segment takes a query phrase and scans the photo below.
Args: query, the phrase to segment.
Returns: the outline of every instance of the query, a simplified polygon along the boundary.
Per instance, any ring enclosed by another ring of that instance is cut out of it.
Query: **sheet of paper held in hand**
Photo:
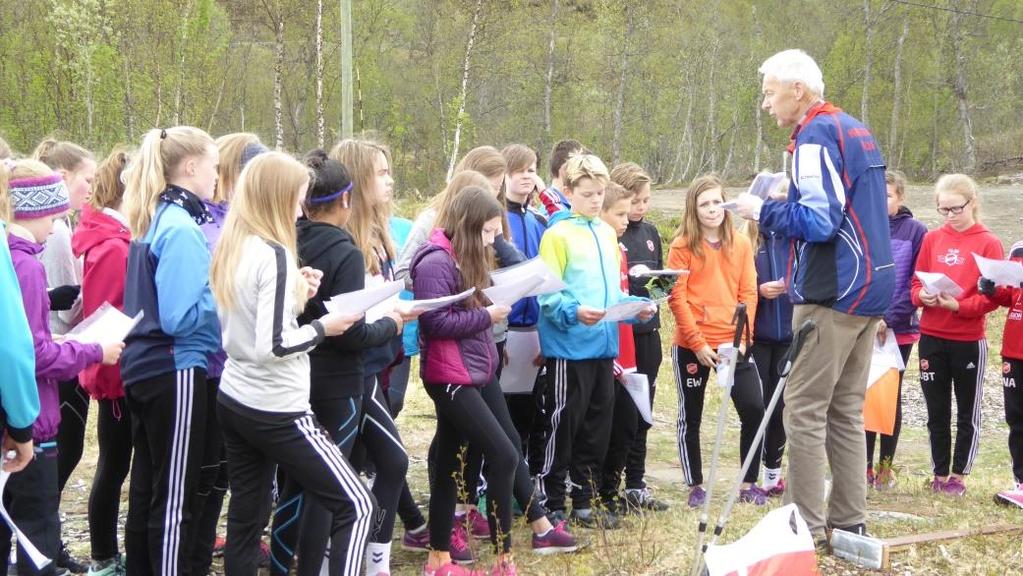
[[[787,176],[785,172],[772,173],[764,171],[757,175],[746,192],[763,200],[768,200],[772,191],[776,190],[780,184],[784,181]],[[737,212],[737,202],[733,200],[721,204],[722,208],[733,212]]]
[[[982,277],[992,280],[997,286],[1003,286],[1018,287],[1023,286],[1023,266],[1018,261],[1006,260],[996,260],[983,257],[973,252],[973,254]]]
[[[637,278],[644,277],[650,277],[667,276],[669,277],[690,274],[689,270],[683,269],[662,269],[654,270],[650,269],[644,265],[636,265],[629,269],[629,275]]]
[[[475,292],[475,288],[469,288],[461,293],[432,299],[404,301],[398,300],[395,307],[407,313],[420,312],[426,312],[442,308],[466,299]]]
[[[404,284],[401,280],[383,283],[352,292],[335,295],[323,304],[329,312],[345,315],[350,315],[366,313],[367,317],[367,322],[371,322],[368,311],[383,302],[397,295],[402,289]]]
[[[556,277],[545,262],[539,257],[535,257],[516,265],[496,270],[491,273],[491,278],[495,286],[499,286],[517,281],[525,277],[534,276],[542,277],[545,281],[530,293],[526,294],[527,297],[544,295],[560,291],[566,287],[565,283]]]
[[[535,366],[534,361],[541,352],[538,334],[537,330],[517,330],[513,329],[508,331],[506,339],[505,352],[508,362],[503,368],[499,382],[503,392],[507,394],[531,394],[541,366]]]
[[[500,305],[512,306],[520,300],[534,292],[539,286],[545,282],[545,278],[541,276],[526,276],[515,281],[492,286],[483,290],[483,293],[489,298],[492,303]]]
[[[647,375],[635,372],[622,375],[622,384],[625,389],[635,404],[640,415],[644,421],[651,425],[653,424],[648,381]]]
[[[50,564],[52,561],[39,551],[28,538],[14,523],[0,499],[0,515],[17,538],[17,542],[27,553],[32,562],[39,571]],[[10,473],[0,470],[0,493],[2,495],[10,476]],[[3,460],[5,461],[14,457],[14,452],[11,450]]]
[[[933,295],[943,294],[953,298],[958,298],[963,292],[962,288],[947,276],[942,273],[934,273],[919,271],[915,273],[927,292]]]
[[[65,335],[66,338],[85,343],[105,345],[122,342],[143,317],[143,312],[139,311],[135,317],[130,317],[105,301],[101,306]]]
[[[609,322],[618,322],[632,319],[636,317],[645,310],[653,308],[654,304],[646,299],[642,301],[627,301],[616,304],[606,309],[606,313],[602,320]]]

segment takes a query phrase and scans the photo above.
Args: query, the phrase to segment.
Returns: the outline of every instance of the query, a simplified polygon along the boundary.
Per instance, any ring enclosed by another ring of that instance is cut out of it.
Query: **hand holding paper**
[[[975,253],[973,254],[982,277],[992,280],[996,286],[1003,286],[1018,287],[1023,286],[1023,265],[1016,261],[1008,260],[996,260],[983,257]]]
[[[943,273],[934,273],[919,271],[915,273],[927,292],[934,296],[945,295],[953,298],[957,298],[962,295],[963,291],[961,287]]]
[[[603,321],[614,322],[618,322],[633,319],[645,312],[649,312],[648,318],[656,310],[651,302],[645,299],[643,300],[630,300],[618,303],[606,309],[606,313],[603,317]]]
[[[67,339],[71,339],[84,343],[91,343],[103,345],[105,349],[104,360],[107,360],[106,347],[117,343],[122,343],[131,331],[144,316],[141,310],[135,317],[129,317],[105,301],[101,306],[65,335]]]

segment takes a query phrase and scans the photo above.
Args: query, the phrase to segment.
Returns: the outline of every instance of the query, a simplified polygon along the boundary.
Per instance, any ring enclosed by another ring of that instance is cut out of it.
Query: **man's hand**
[[[758,197],[748,193],[742,193],[735,199],[736,207],[736,212],[745,219],[759,220],[761,208],[764,201]]]
[[[883,347],[885,343],[887,338],[887,326],[886,322],[882,318],[879,322],[877,330],[877,335],[878,343]]]

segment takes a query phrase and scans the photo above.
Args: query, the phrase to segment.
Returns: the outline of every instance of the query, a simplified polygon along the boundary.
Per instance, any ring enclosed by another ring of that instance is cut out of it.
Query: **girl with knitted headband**
[[[206,381],[207,356],[220,348],[220,328],[209,283],[210,252],[200,226],[213,220],[202,201],[212,198],[217,184],[218,150],[210,136],[198,128],[181,126],[147,132],[137,156],[126,172],[124,206],[133,240],[129,249],[126,284],[134,288],[125,293],[125,313],[133,317],[140,311],[145,314],[127,339],[121,370],[128,406],[134,417],[132,474],[125,542],[127,573],[174,575],[186,571],[187,545],[194,518],[189,505],[198,480],[209,408]]]
[[[54,222],[65,215],[69,206],[67,189],[60,174],[37,161],[26,160],[15,163],[10,180],[13,215],[8,241],[25,311],[33,337],[35,357],[35,372],[41,410],[30,430],[31,437],[35,444],[35,457],[24,470],[12,476],[8,483],[6,496],[12,500],[8,507],[13,520],[25,533],[28,539],[47,557],[57,557],[60,547],[59,535],[58,432],[60,416],[58,381],[70,379],[88,366],[102,362],[107,365],[116,364],[124,347],[121,342],[105,345],[80,343],[72,340],[55,343],[51,334],[48,316],[50,307],[46,289],[46,274],[38,256],[53,229]],[[0,529],[0,567],[6,572],[11,532],[4,524]],[[21,573],[31,573],[33,563],[20,547],[18,561]],[[29,430],[10,432],[15,441],[26,441]]]
[[[72,229],[77,213],[89,199],[96,168],[96,163],[91,152],[72,142],[47,138],[37,145],[32,158],[45,164],[62,176],[68,190],[71,217],[55,220],[53,233],[40,256],[46,271],[51,303],[50,326],[54,334],[63,335],[83,318],[82,302],[79,296],[83,273],[82,262],[72,253],[71,240]],[[89,405],[89,397],[76,376],[60,383],[61,423],[59,434],[61,448],[58,458],[59,483],[61,492],[82,456]],[[56,562],[59,568],[67,568],[74,572],[84,571],[86,566],[71,558],[63,542]]]

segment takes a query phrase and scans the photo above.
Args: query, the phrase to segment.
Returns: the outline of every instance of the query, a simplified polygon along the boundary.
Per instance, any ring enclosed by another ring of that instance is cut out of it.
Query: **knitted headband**
[[[240,157],[240,166],[243,168],[253,159],[257,156],[263,153],[269,152],[269,149],[264,145],[258,142],[254,142],[249,144],[244,148]]]
[[[28,220],[41,218],[66,211],[69,207],[69,198],[67,188],[61,175],[56,172],[46,176],[29,177],[14,179],[9,182],[10,195],[15,219]]]

